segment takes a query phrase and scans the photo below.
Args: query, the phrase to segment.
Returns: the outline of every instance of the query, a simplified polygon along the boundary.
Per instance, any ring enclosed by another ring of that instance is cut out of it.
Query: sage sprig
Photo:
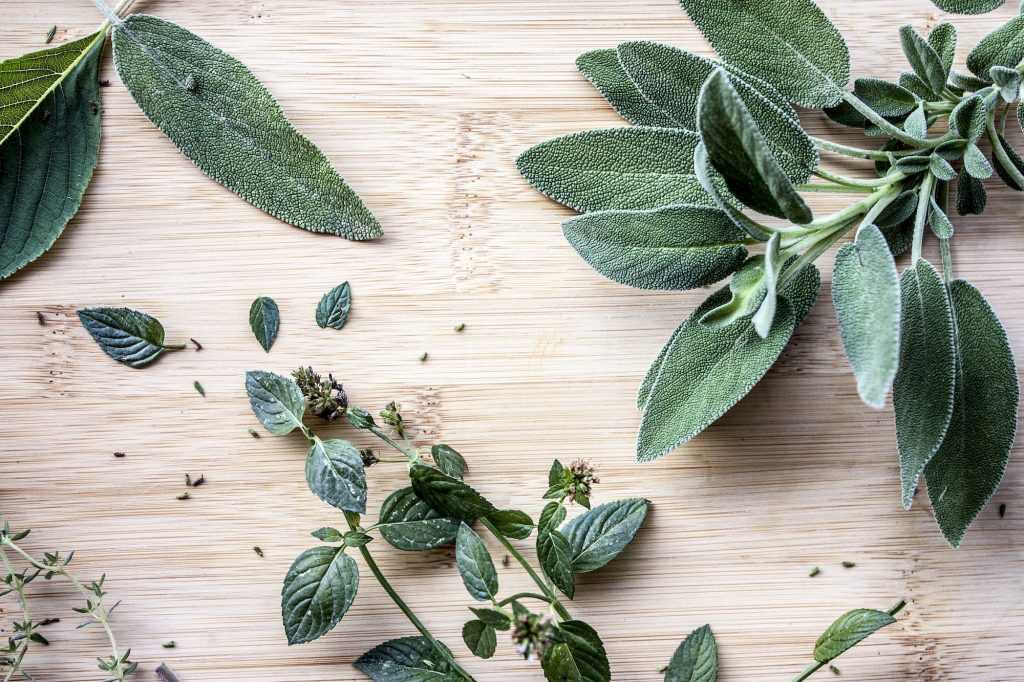
[[[905,25],[898,32],[910,68],[895,82],[873,77],[850,82],[850,55],[842,34],[812,0],[680,0],[684,9],[722,59],[716,62],[667,45],[635,41],[581,55],[576,65],[613,107],[634,126],[577,133],[544,142],[524,152],[516,161],[521,174],[542,193],[584,214],[562,223],[567,240],[598,272],[618,282],[645,289],[685,290],[730,278],[675,330],[641,384],[637,404],[643,414],[637,441],[637,460],[655,460],[692,439],[743,398],[772,366],[815,301],[820,283],[815,261],[848,234],[854,238],[837,251],[831,290],[842,342],[864,403],[879,410],[892,388],[904,506],[910,507],[921,475],[926,480],[938,524],[948,542],[955,547],[1000,483],[1014,439],[1019,394],[1014,360],[1001,323],[977,288],[954,276],[949,203],[955,183],[955,206],[961,215],[982,213],[986,203],[985,180],[996,174],[1016,191],[1024,190],[1024,157],[1007,142],[1005,130],[1012,108],[1024,129],[1024,107],[1020,107],[1024,17],[1016,16],[981,40],[968,54],[965,74],[953,69],[958,34],[952,23],[939,24],[926,36]],[[874,142],[860,148],[809,136],[790,104],[819,108],[834,122],[860,129]],[[848,177],[823,166],[818,152],[868,161],[876,177]],[[851,196],[848,206],[829,215],[814,216],[804,197],[816,191]],[[1001,0],[935,0],[939,8],[978,14],[1002,5]],[[937,268],[924,257],[923,243],[934,237],[942,255]],[[781,218],[784,224],[763,222],[756,213]],[[895,259],[910,251],[901,275]]]

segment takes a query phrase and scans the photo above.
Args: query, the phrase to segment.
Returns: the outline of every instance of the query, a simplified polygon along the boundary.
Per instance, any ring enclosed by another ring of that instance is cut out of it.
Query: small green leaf
[[[264,350],[268,352],[276,339],[280,323],[279,309],[275,301],[268,297],[258,297],[252,302],[249,313],[250,328]]]
[[[796,223],[808,223],[812,218],[811,212],[791,183],[768,148],[763,136],[722,69],[718,69],[708,79],[701,90],[698,125],[710,162],[723,177],[730,191],[745,204],[757,211],[778,217],[784,217]]]
[[[476,615],[479,620],[498,630],[506,631],[511,628],[512,622],[506,612],[496,608],[469,607],[469,610]]]
[[[484,659],[491,658],[495,652],[497,642],[495,628],[479,620],[473,620],[465,623],[462,629],[462,636],[466,645],[475,656]]]
[[[166,350],[177,350],[183,346],[166,346],[165,341],[165,331],[160,322],[149,315],[127,308],[115,308],[98,307],[77,310],[77,314],[83,326],[93,339],[108,356],[133,368],[140,368],[152,362]]]
[[[566,220],[561,224],[567,240],[585,260],[601,274],[617,282],[645,289],[683,290],[704,286],[718,281],[735,271],[746,258],[745,233],[737,228],[732,220],[719,209],[707,206],[681,205],[646,211],[605,211],[590,213]]]
[[[549,648],[544,654],[541,662],[545,677],[548,682],[584,682],[581,674],[567,644],[563,643],[557,643]]]
[[[765,292],[764,298],[751,320],[755,330],[762,339],[768,336],[774,321],[777,310],[777,287],[779,272],[782,266],[779,252],[780,234],[776,232],[767,243],[764,256],[764,274],[762,281]]]
[[[344,541],[344,536],[337,529],[330,527],[323,527],[311,533],[312,536],[324,542],[334,543]]]
[[[981,96],[975,95],[965,99],[953,109],[950,115],[950,130],[970,142],[976,142],[984,134],[987,120],[987,108]]]
[[[876,631],[895,622],[895,618],[886,613],[880,611],[867,609],[856,609],[848,612],[833,622],[817,641],[814,650],[814,660],[823,663],[828,663],[863,640]]]
[[[630,543],[645,520],[649,504],[648,500],[640,498],[630,498],[603,504],[585,512],[568,523],[562,530],[571,547],[572,569],[574,573],[587,573],[601,568],[620,555]]]
[[[577,68],[598,90],[612,107],[624,118],[631,123],[644,126],[673,127],[675,122],[658,107],[648,102],[629,77],[619,62],[617,51],[613,48],[596,50],[580,55],[576,61]]]
[[[876,112],[885,117],[898,117],[907,115],[917,108],[919,103],[918,98],[914,93],[899,85],[881,79],[871,78],[860,78],[855,81],[854,94],[863,102]],[[922,40],[923,45],[928,45]]]
[[[932,197],[930,204],[928,216],[928,221],[931,228],[936,237],[940,239],[950,239],[954,231],[954,227],[946,214],[939,206],[934,197]]]
[[[245,65],[184,28],[153,16],[134,14],[119,22],[113,30],[114,62],[122,81],[144,113],[174,144],[206,174],[258,208],[290,224],[315,232],[327,232],[351,239],[371,239],[383,234],[379,223],[331,165],[323,153],[292,126],[269,91]]]
[[[246,375],[246,388],[253,412],[264,426],[274,435],[284,435],[297,428],[302,428],[302,421],[305,410],[305,400],[297,384],[289,378],[263,371],[248,371]]]
[[[541,661],[547,680],[555,682],[562,682],[566,680],[578,680],[582,682],[611,682],[610,666],[604,646],[596,631],[583,621],[569,620],[558,624],[557,644]],[[561,671],[571,671],[576,669],[578,677],[565,677]]]
[[[1002,480],[1015,437],[1019,394],[1015,361],[1004,329],[986,300],[976,288],[964,280],[954,280],[949,287],[955,322],[958,355],[954,409],[949,429],[940,448],[926,466],[924,473],[935,518],[950,545],[958,547],[967,529],[985,506]]]
[[[528,538],[532,533],[534,526],[533,521],[528,514],[519,510],[503,510],[489,516],[488,518],[502,534],[510,538],[520,540]]]
[[[1009,68],[1016,68],[1024,57],[1024,16],[1017,15],[978,42],[967,58],[967,65],[971,72],[982,79],[988,79],[992,66],[1001,66]]]
[[[901,304],[899,277],[893,256],[884,237],[877,227],[870,225],[860,231],[855,242],[844,245],[836,254],[833,275],[832,294],[844,348],[857,380],[858,392],[864,402],[875,409],[881,409],[897,370],[899,353],[900,308]]]
[[[966,148],[963,159],[964,170],[976,179],[988,179],[993,173],[993,168],[984,154],[976,144],[971,144]]]
[[[348,320],[351,304],[351,288],[347,281],[333,288],[322,297],[316,309],[316,322],[320,328],[342,329]]]
[[[940,180],[947,181],[954,179],[957,173],[949,162],[937,154],[932,154],[929,158],[929,170],[934,176]]]
[[[289,644],[309,642],[327,633],[342,619],[354,600],[359,584],[359,573],[357,563],[337,547],[320,546],[303,552],[289,568],[282,590],[282,615]]]
[[[987,203],[987,193],[983,182],[969,174],[966,170],[962,170],[959,175],[957,186],[956,203],[957,210],[960,215],[977,215],[983,212]]]
[[[709,625],[705,625],[690,633],[676,650],[665,673],[665,682],[716,682],[718,673],[718,654],[716,641]]]
[[[835,105],[841,99],[849,79],[849,51],[841,34],[812,0],[763,0],[757,3],[746,0],[720,0],[711,4],[705,0],[681,0],[681,4],[708,41],[724,60],[748,73],[767,81],[796,103],[813,108]]]
[[[952,312],[946,288],[939,274],[932,265],[920,258],[916,264],[905,271],[901,278],[901,311],[899,363],[893,386],[893,395],[897,440],[900,456],[903,506],[910,509],[920,475],[941,444],[948,429],[953,409],[955,370],[954,366],[955,350]]]
[[[431,447],[431,455],[439,470],[451,477],[461,479],[464,473],[468,469],[465,459],[453,448],[444,444],[438,444]]]
[[[565,506],[557,502],[550,502],[545,505],[542,511],[537,524],[538,532],[545,532],[557,528],[564,521],[567,514]]]
[[[492,601],[498,593],[498,577],[493,562],[485,545],[479,535],[463,522],[457,533],[455,555],[458,568],[467,590],[472,597],[479,601]]]
[[[418,463],[410,468],[410,476],[413,489],[417,496],[442,515],[465,520],[471,520],[494,514],[498,510],[472,488],[461,481],[438,470]]]
[[[1000,95],[1006,103],[1012,103],[1016,101],[1020,95],[1021,73],[1015,69],[996,65],[990,69],[990,77],[994,85],[999,89]]]
[[[927,135],[928,126],[926,114],[923,103],[909,115],[904,122],[904,131],[911,135],[917,139],[925,139]]]
[[[460,678],[456,677],[447,658],[429,641],[423,637],[407,637],[390,640],[377,646],[360,656],[353,664],[355,668],[376,682],[452,682]],[[452,653],[439,641],[436,646],[442,647],[449,657]]]
[[[989,12],[1003,5],[1005,0],[933,0],[934,4],[944,11],[961,14],[980,14]]]
[[[349,531],[344,534],[343,539],[345,546],[356,548],[364,546],[373,540],[372,536],[358,531]]]
[[[305,468],[306,480],[311,491],[324,501],[344,511],[362,513],[366,510],[367,488],[363,461],[358,449],[347,441],[337,439],[321,440],[315,437],[308,451]]]
[[[456,519],[443,517],[425,502],[418,498],[410,486],[396,491],[387,498],[381,508],[377,528],[386,542],[402,551],[423,551],[450,544],[455,538],[461,523]]]
[[[902,47],[907,59],[914,71],[928,86],[932,95],[940,96],[945,86],[948,76],[948,68],[944,65],[943,60],[930,42],[921,37],[911,25],[905,25],[900,28],[900,35]]]
[[[536,545],[538,561],[544,573],[558,589],[564,593],[569,599],[573,598],[575,586],[572,565],[572,549],[565,535],[552,527],[549,527],[542,521],[538,528],[538,532]]]

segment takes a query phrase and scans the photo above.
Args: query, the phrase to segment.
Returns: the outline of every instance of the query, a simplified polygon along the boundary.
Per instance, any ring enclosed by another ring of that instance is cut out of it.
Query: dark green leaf
[[[933,155],[914,155],[900,158],[895,163],[894,168],[899,172],[910,175],[922,172],[930,168],[932,161]]]
[[[878,217],[874,223],[881,228],[885,228],[894,227],[901,224],[913,216],[916,210],[918,198],[918,192],[915,190],[906,190],[897,197]]]
[[[735,270],[746,259],[745,233],[737,228],[732,220],[719,209],[707,206],[681,205],[646,211],[604,211],[591,213],[566,220],[562,226],[566,238],[583,258],[601,274],[617,282],[641,288],[675,290],[696,288],[717,282]]]
[[[538,561],[544,573],[558,589],[564,593],[569,599],[573,598],[575,586],[572,565],[572,550],[566,537],[559,531],[553,528],[546,527],[543,523],[539,525],[536,545]]]
[[[968,55],[966,63],[971,72],[983,80],[989,78],[990,69],[994,66],[1003,66],[1009,68],[1016,68],[1024,57],[1024,16],[1015,16],[1007,22],[981,40]]]
[[[926,483],[936,520],[948,542],[954,547],[958,547],[967,529],[994,493],[1003,477],[1015,436],[1019,395],[1015,361],[1004,329],[982,294],[965,280],[954,280],[949,288],[954,315],[958,355],[954,409],[949,429],[941,446],[925,468]]]
[[[461,481],[431,467],[418,464],[409,469],[413,489],[417,496],[442,515],[465,520],[471,520],[491,515],[498,510],[481,496],[472,488]]]
[[[567,514],[565,506],[557,502],[550,502],[545,505],[542,511],[537,524],[538,532],[545,532],[557,528],[564,521]]]
[[[302,421],[305,410],[305,400],[297,384],[289,378],[268,372],[258,371],[249,371],[246,375],[246,387],[252,410],[260,421],[268,430],[276,435],[284,435],[297,428],[302,428]]]
[[[552,487],[559,485],[563,482],[563,478],[565,474],[565,468],[556,458],[549,470],[548,479],[548,485]]]
[[[292,126],[271,94],[245,65],[180,26],[152,16],[136,14],[127,18],[113,29],[114,61],[121,79],[143,112],[175,145],[205,173],[257,207],[290,224],[316,232],[327,232],[351,239],[370,239],[383,234],[379,223],[331,165],[323,153]]]
[[[498,630],[506,631],[511,628],[512,622],[509,616],[502,610],[495,608],[469,607],[469,610],[476,615],[479,620]]]
[[[929,100],[934,97],[930,86],[914,73],[905,72],[900,74],[899,85],[910,91],[922,100]],[[923,108],[923,101],[918,108]]]
[[[280,316],[278,307],[275,301],[268,297],[258,297],[252,302],[249,313],[250,328],[264,350],[268,352],[276,339],[280,324]]]
[[[406,637],[388,641],[375,647],[362,655],[354,662],[353,666],[376,682],[454,682],[463,678],[455,675],[447,658],[424,637]],[[438,647],[444,647],[444,651],[450,656],[451,652],[438,641]]]
[[[962,170],[959,175],[957,186],[956,203],[957,210],[960,215],[977,215],[983,212],[987,203],[987,193],[982,181],[970,175],[966,170]]]
[[[572,569],[574,573],[587,573],[603,567],[622,553],[633,539],[646,517],[649,501],[641,498],[632,498],[606,503],[585,512],[568,523],[562,530],[572,550]]]
[[[962,14],[977,14],[986,13],[1002,6],[1005,0],[933,0],[934,4],[944,11]]]
[[[548,682],[583,682],[582,676],[567,644],[559,643],[551,647],[545,652],[541,662],[545,677]]]
[[[998,154],[993,154],[992,159],[994,169],[1001,179],[1010,187],[1018,191],[1024,191],[1024,186],[1019,183],[1017,176],[1024,176],[1024,160],[1014,148],[1009,143],[1004,136],[1000,135],[998,138],[998,142],[1002,147],[1006,154],[1009,163],[1003,161]]]
[[[484,659],[490,658],[494,655],[497,643],[495,629],[491,626],[479,620],[473,620],[465,623],[462,629],[462,636],[466,645],[475,656]]]
[[[590,51],[579,56],[576,61],[577,68],[598,90],[608,102],[623,118],[637,125],[665,127],[673,127],[674,121],[658,107],[648,102],[630,79],[621,65],[616,50],[613,48]]]
[[[950,115],[950,129],[960,137],[974,143],[984,134],[987,120],[987,109],[982,97],[975,95],[964,100],[954,108]]]
[[[709,625],[705,625],[691,632],[677,649],[670,662],[665,675],[665,682],[716,682],[718,671],[718,655],[716,642]]]
[[[694,169],[699,182],[713,203],[729,217],[735,225],[745,232],[753,239],[760,242],[768,241],[771,237],[771,233],[765,229],[761,224],[745,215],[742,210],[743,206],[737,199],[728,192],[724,178],[714,167],[711,163],[707,149],[703,144],[699,144],[694,153]]]
[[[519,510],[503,510],[491,515],[488,518],[502,534],[509,538],[520,540],[528,538],[531,534],[534,527],[534,523],[528,514]]]
[[[98,307],[77,310],[77,314],[84,328],[108,356],[133,368],[140,368],[152,362],[166,350],[175,350],[182,346],[165,346],[165,331],[160,322],[149,315],[127,308],[113,308]]]
[[[448,544],[455,539],[460,523],[457,519],[443,517],[415,494],[411,486],[396,491],[387,498],[381,508],[378,524],[378,530],[386,542],[403,551],[424,551]]]
[[[855,81],[854,94],[862,101],[883,117],[898,117],[907,115],[918,107],[918,98],[910,91],[897,84],[874,78],[860,78]],[[923,45],[928,45],[922,40]]]
[[[816,643],[814,650],[814,660],[823,663],[828,663],[879,629],[895,622],[895,618],[886,613],[880,611],[867,609],[857,609],[846,613],[835,621],[821,636]]]
[[[927,84],[933,96],[940,96],[945,86],[948,75],[948,70],[945,66],[942,59],[930,42],[921,37],[911,25],[905,25],[900,28],[901,45],[908,61],[916,74]]]
[[[498,593],[498,577],[493,562],[485,545],[479,535],[463,522],[457,532],[455,553],[457,565],[467,590],[473,598],[479,601],[491,601]]]
[[[342,329],[348,320],[351,304],[351,289],[348,282],[343,282],[325,294],[318,304],[315,315],[317,324],[321,328]]]
[[[323,441],[315,437],[307,455],[305,470],[307,483],[311,491],[324,501],[344,511],[363,513],[366,507],[367,489],[363,461],[358,449],[347,441],[335,439]]]
[[[939,274],[932,265],[920,258],[916,264],[905,271],[901,279],[901,307],[899,368],[893,384],[893,395],[897,440],[900,456],[903,506],[910,509],[921,472],[941,444],[948,429],[953,408],[955,350],[952,313],[947,290]]]
[[[438,444],[431,447],[431,455],[439,470],[451,477],[461,479],[464,473],[468,469],[465,459],[453,448],[444,444]]]
[[[289,644],[309,642],[327,633],[338,623],[350,607],[358,589],[359,579],[358,567],[353,559],[336,547],[321,546],[303,552],[289,568],[282,590],[282,615]]]
[[[345,546],[356,548],[364,546],[373,540],[372,536],[358,531],[349,531],[344,534],[343,539]]]
[[[566,648],[559,650],[557,658],[549,652],[542,660],[546,678],[551,681],[565,682],[571,680],[580,680],[580,682],[610,682],[611,674],[608,659],[603,645],[596,631],[586,623],[576,620],[570,620],[559,623],[557,642]],[[565,677],[563,671],[570,671],[574,669],[578,672],[579,677]],[[568,661],[556,659],[567,656]]]
[[[950,76],[950,83],[952,87],[962,91],[976,91],[987,87],[988,83],[985,81],[969,74],[962,73],[952,70]]]
[[[337,529],[330,527],[323,527],[311,533],[312,536],[324,542],[341,542],[344,540],[344,536]]]
[[[940,180],[947,181],[954,179],[957,173],[949,162],[937,154],[933,154],[929,157],[929,170],[934,176]]]

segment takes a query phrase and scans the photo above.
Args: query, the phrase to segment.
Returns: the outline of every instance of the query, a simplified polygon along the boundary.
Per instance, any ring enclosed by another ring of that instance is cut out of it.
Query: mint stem
[[[553,600],[549,597],[541,594],[528,592],[521,592],[506,598],[500,601],[495,604],[499,607],[505,606],[516,600],[525,599],[533,599],[545,602],[551,604]]]
[[[549,602],[563,619],[568,620],[573,618],[560,602],[552,590],[540,577],[533,568],[503,534],[487,517],[480,519],[481,523],[492,533],[513,557],[520,563],[544,594],[550,600]]]

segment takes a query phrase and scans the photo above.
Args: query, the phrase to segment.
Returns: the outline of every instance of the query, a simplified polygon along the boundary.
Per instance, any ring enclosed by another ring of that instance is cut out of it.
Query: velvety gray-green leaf
[[[765,230],[760,223],[750,218],[744,213],[742,203],[728,192],[724,178],[711,163],[706,146],[702,143],[697,146],[694,155],[694,168],[698,181],[713,203],[739,228],[745,232],[753,239],[760,242],[768,241],[771,237],[771,233]]]
[[[912,25],[903,25],[900,29],[901,44],[905,55],[914,71],[928,86],[932,95],[937,96],[941,95],[948,76],[948,70],[939,54],[929,41],[920,36]]]
[[[950,286],[957,341],[957,375],[953,415],[948,432],[940,448],[926,466],[924,473],[935,518],[949,544],[958,548],[967,529],[985,506],[1002,480],[1015,437],[1019,394],[1015,362],[1005,331],[996,315],[980,292],[965,280],[954,280]]]
[[[597,89],[611,106],[626,120],[637,125],[647,126],[670,127],[676,125],[671,117],[659,108],[648,101],[631,80],[621,65],[616,50],[612,48],[591,51],[580,55],[576,61],[577,68]]]
[[[455,682],[464,678],[455,674],[447,658],[424,637],[406,637],[388,641],[375,647],[362,655],[354,662],[353,666],[376,682]],[[438,643],[450,657],[451,653],[443,643]]]
[[[268,297],[258,297],[252,302],[249,313],[250,328],[264,350],[268,352],[276,339],[279,330],[280,322],[279,308],[274,300]]]
[[[472,488],[456,478],[449,476],[434,468],[422,465],[414,465],[410,471],[410,478],[416,495],[434,509],[443,515],[458,519],[471,520],[494,514],[498,510]]]
[[[897,84],[877,78],[860,78],[855,81],[854,94],[873,110],[884,117],[898,117],[907,115],[918,107],[918,98],[914,93]]]
[[[990,70],[993,66],[1001,66],[1009,68],[1016,68],[1024,57],[1024,16],[1018,16],[1014,17],[981,40],[968,55],[966,63],[969,69],[979,78],[988,79]]]
[[[993,173],[993,168],[984,154],[977,145],[972,143],[965,150],[963,158],[963,164],[964,170],[972,176],[979,179],[988,179]]]
[[[983,212],[987,203],[987,192],[982,181],[972,176],[965,170],[961,170],[957,182],[956,205],[957,210],[960,215],[977,215]]]
[[[436,444],[431,447],[431,456],[440,471],[451,477],[461,479],[468,467],[466,462],[462,455],[453,448],[445,444]]]
[[[98,74],[105,35],[101,32],[60,46],[0,62],[0,197],[0,279],[6,278],[37,258],[52,246],[79,208],[97,162],[100,139],[99,93]]]
[[[387,498],[381,508],[377,528],[386,542],[402,551],[423,551],[436,548],[451,543],[455,538],[461,522],[456,519],[442,516],[417,496],[410,486],[396,491]]]
[[[305,469],[307,483],[311,491],[324,501],[344,511],[360,513],[365,512],[367,495],[367,488],[363,461],[358,449],[347,441],[336,439],[322,440],[315,438],[308,451]]]
[[[327,633],[342,619],[354,600],[359,584],[359,573],[357,563],[337,547],[320,546],[303,552],[289,568],[282,590],[282,615],[289,644],[309,642]]]
[[[572,551],[572,570],[576,573],[587,573],[603,567],[622,553],[633,539],[646,517],[649,501],[641,498],[633,498],[620,500],[600,505],[585,512],[571,521],[562,528],[562,532],[568,541]]]
[[[1024,185],[1020,181],[1020,177],[1024,177],[1024,160],[1003,135],[998,135],[998,141],[1006,155],[1006,162],[997,154],[993,154],[992,159],[994,169],[999,176],[1008,186],[1017,191],[1024,191]]]
[[[646,289],[680,290],[706,286],[722,279],[737,269],[746,258],[747,249],[743,242],[748,238],[723,211],[709,206],[681,205],[645,211],[600,211],[579,216],[563,221],[562,228],[567,240],[585,260],[601,274],[619,283]]]
[[[566,647],[565,653],[571,661],[571,668],[578,670],[580,682],[611,682],[610,666],[604,646],[596,631],[583,621],[570,620],[560,623],[556,640],[560,644]],[[552,677],[549,673],[549,665],[545,657],[542,662],[547,679],[562,682],[563,678],[559,676]]]
[[[948,80],[955,57],[957,42],[957,28],[952,24],[947,22],[943,22],[934,27],[929,34],[927,41],[939,57],[945,74],[945,78]]]
[[[352,239],[370,239],[382,235],[380,224],[327,160],[325,154],[293,127],[269,91],[242,63],[182,27],[154,16],[131,15],[113,29],[114,61],[122,81],[145,114],[191,160],[209,176],[260,209],[288,223],[315,232],[326,232]]]
[[[141,368],[153,361],[166,350],[181,348],[181,346],[165,346],[165,332],[161,323],[149,315],[127,308],[115,308],[97,307],[77,310],[77,314],[84,328],[108,356],[133,368]]]
[[[716,682],[718,673],[718,654],[716,641],[709,625],[705,625],[690,633],[675,651],[666,671],[664,682]]]
[[[730,83],[724,70],[718,69],[706,81],[701,91],[699,105],[698,128],[710,162],[723,177],[730,191],[747,206],[763,213],[788,219],[796,223],[808,223],[812,218],[811,211],[795,189],[773,155],[756,123]]]
[[[646,127],[633,127],[588,131],[555,138],[534,146],[518,157],[517,168],[524,178],[543,194],[580,212],[616,209],[642,210],[677,204],[694,204],[713,205],[694,173],[693,154],[700,137],[691,131]]]
[[[532,533],[534,526],[533,522],[529,515],[522,511],[518,510],[503,510],[495,513],[488,517],[488,518],[501,533],[507,537],[513,539],[522,540],[528,538]]]
[[[575,586],[572,564],[572,549],[563,533],[553,528],[547,528],[542,524],[538,530],[536,546],[538,561],[544,573],[558,589],[564,593],[569,599],[573,598]]]
[[[998,88],[1000,95],[1005,102],[1012,103],[1016,101],[1020,95],[1021,73],[1015,69],[996,65],[990,69],[990,77],[994,85]]]
[[[462,637],[466,645],[475,656],[484,659],[491,658],[495,653],[497,642],[495,628],[479,620],[473,620],[465,623],[462,629]]]
[[[857,380],[858,392],[864,402],[875,409],[881,409],[897,370],[899,354],[900,306],[900,282],[894,259],[885,238],[876,226],[870,225],[860,231],[855,242],[844,245],[836,254],[833,273],[832,294],[844,348]]]
[[[985,132],[988,111],[982,96],[974,95],[965,99],[956,106],[950,115],[949,124],[950,130],[970,142],[976,142]]]
[[[813,655],[815,660],[822,663],[828,663],[879,629],[897,621],[894,617],[884,612],[868,609],[857,609],[848,612],[832,623],[816,642]]]
[[[316,322],[320,328],[326,328],[341,329],[346,323],[349,316],[351,304],[351,288],[347,281],[333,288],[322,297],[316,309]]]
[[[291,379],[273,373],[261,371],[248,371],[246,375],[246,388],[252,410],[260,421],[268,430],[276,435],[284,435],[301,426],[305,410],[305,400],[298,386]]]
[[[897,441],[900,457],[903,506],[910,509],[920,475],[943,441],[949,426],[954,403],[955,353],[952,311],[946,287],[935,267],[920,258],[916,264],[908,268],[901,277],[901,310],[899,363],[893,386],[893,396]]]
[[[746,0],[681,0],[682,5],[696,25],[723,59],[738,68],[770,83],[793,101],[805,106],[814,108],[834,105],[841,99],[849,79],[849,52],[842,35],[812,0],[764,0],[757,2]]]
[[[933,233],[940,239],[950,239],[953,235],[954,231],[954,227],[945,212],[939,206],[934,197],[932,197],[928,213],[928,221]]]
[[[780,233],[774,233],[766,245],[764,257],[764,275],[761,281],[765,291],[764,297],[756,311],[751,318],[755,331],[761,338],[767,338],[776,316],[778,299],[777,290],[778,279],[782,265],[780,257],[779,248],[781,237]]]
[[[456,548],[455,553],[457,565],[465,586],[470,595],[478,601],[490,601],[498,594],[498,576],[488,550],[479,535],[463,522],[456,535]]]
[[[961,14],[980,14],[989,12],[1003,5],[1006,0],[932,0],[935,5],[944,11]]]

